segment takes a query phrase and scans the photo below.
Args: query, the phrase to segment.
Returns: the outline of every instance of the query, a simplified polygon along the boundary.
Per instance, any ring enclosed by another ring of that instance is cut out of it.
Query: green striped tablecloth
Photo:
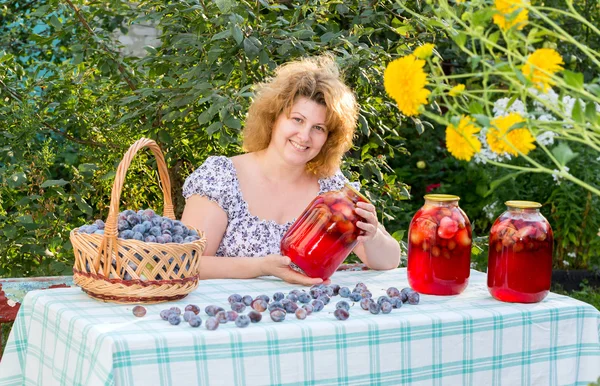
[[[423,295],[419,306],[405,305],[389,314],[372,315],[353,304],[348,321],[337,321],[332,314],[336,304],[342,298],[336,296],[324,310],[302,321],[289,314],[283,323],[274,323],[265,312],[261,322],[242,329],[230,322],[213,331],[205,330],[204,325],[195,329],[183,322],[176,327],[160,319],[159,311],[174,305],[183,309],[189,302],[204,306],[216,304],[226,308],[228,296],[233,293],[270,296],[277,291],[287,292],[298,287],[270,278],[247,280],[211,280],[202,282],[197,290],[182,301],[148,306],[148,314],[142,318],[133,317],[130,305],[116,305],[93,300],[77,288],[34,291],[27,294],[10,335],[0,367],[0,385],[163,385],[176,384],[188,386],[197,385],[325,384],[502,385],[584,385],[600,377],[599,311],[588,304],[552,293],[539,304],[513,304],[496,301],[488,293],[483,272],[472,271],[470,286],[459,296],[440,297]],[[333,282],[352,289],[357,282],[365,282],[376,299],[390,286],[407,287],[406,269],[396,269],[391,271],[339,272],[334,275]]]

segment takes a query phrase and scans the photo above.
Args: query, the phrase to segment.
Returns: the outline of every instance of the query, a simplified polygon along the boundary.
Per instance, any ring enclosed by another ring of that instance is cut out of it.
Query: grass
[[[596,309],[600,310],[600,287],[592,287],[584,280],[581,284],[579,290],[573,291],[566,291],[559,285],[553,285],[551,291],[560,294],[566,295],[590,304],[596,308]]]
[[[1,339],[0,356],[1,356],[4,350],[4,348],[8,339],[9,334],[12,326],[12,323],[2,323],[4,324],[0,324],[1,334]]]

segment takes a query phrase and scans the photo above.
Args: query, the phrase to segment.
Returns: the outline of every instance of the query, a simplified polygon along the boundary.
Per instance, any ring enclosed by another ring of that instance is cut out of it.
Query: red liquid
[[[467,217],[459,207],[437,206],[427,205],[416,212],[411,222],[409,229],[408,258],[408,280],[411,287],[416,291],[421,293],[439,295],[452,295],[461,293],[467,287],[470,274],[470,262],[472,238],[471,226]]]
[[[285,234],[281,243],[281,249],[282,255],[288,256],[294,264],[298,266],[307,276],[328,279],[337,269],[357,244],[356,239],[361,232],[360,228],[355,227],[359,218],[354,212],[355,202],[345,194],[351,194],[344,190],[340,192],[329,192],[319,196],[312,202],[300,217]],[[355,196],[356,201],[363,200]]]
[[[511,302],[531,303],[541,301],[547,296],[551,284],[552,264],[553,234],[549,225],[545,220],[535,221],[512,220],[503,214],[494,224],[490,233],[490,238],[488,260],[488,288],[492,296],[500,301]]]

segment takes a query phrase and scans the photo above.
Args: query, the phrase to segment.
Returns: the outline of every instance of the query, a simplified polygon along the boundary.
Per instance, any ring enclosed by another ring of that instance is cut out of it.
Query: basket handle
[[[164,157],[160,148],[153,140],[146,138],[141,138],[132,145],[125,154],[118,167],[112,189],[109,212],[105,226],[105,231],[104,238],[116,239],[118,231],[118,227],[117,223],[118,219],[120,199],[124,181],[128,169],[135,154],[144,147],[148,147],[152,152],[156,159],[164,200],[163,216],[174,220],[175,218],[171,194],[171,186],[168,171]]]

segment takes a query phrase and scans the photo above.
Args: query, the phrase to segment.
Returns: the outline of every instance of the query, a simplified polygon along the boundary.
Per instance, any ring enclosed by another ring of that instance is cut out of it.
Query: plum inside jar
[[[363,231],[355,225],[360,219],[355,212],[356,202],[370,202],[365,197],[347,183],[342,190],[327,192],[317,196],[285,234],[281,243],[281,254],[287,256],[292,260],[292,267],[310,277],[318,277],[324,279],[328,279],[356,246],[358,237]]]
[[[539,211],[541,204],[529,201],[507,201],[507,209],[494,223],[490,231],[488,261],[488,288],[492,296],[500,301],[511,302],[532,303],[541,301],[547,296],[551,283],[553,244],[553,233],[549,223]]]
[[[414,216],[409,226],[408,255],[408,277],[409,283],[414,290],[421,293],[437,295],[453,295],[461,293],[467,287],[470,274],[470,263],[472,239],[472,229],[468,218],[458,205],[459,197],[453,195],[437,194],[425,195],[425,204]]]

